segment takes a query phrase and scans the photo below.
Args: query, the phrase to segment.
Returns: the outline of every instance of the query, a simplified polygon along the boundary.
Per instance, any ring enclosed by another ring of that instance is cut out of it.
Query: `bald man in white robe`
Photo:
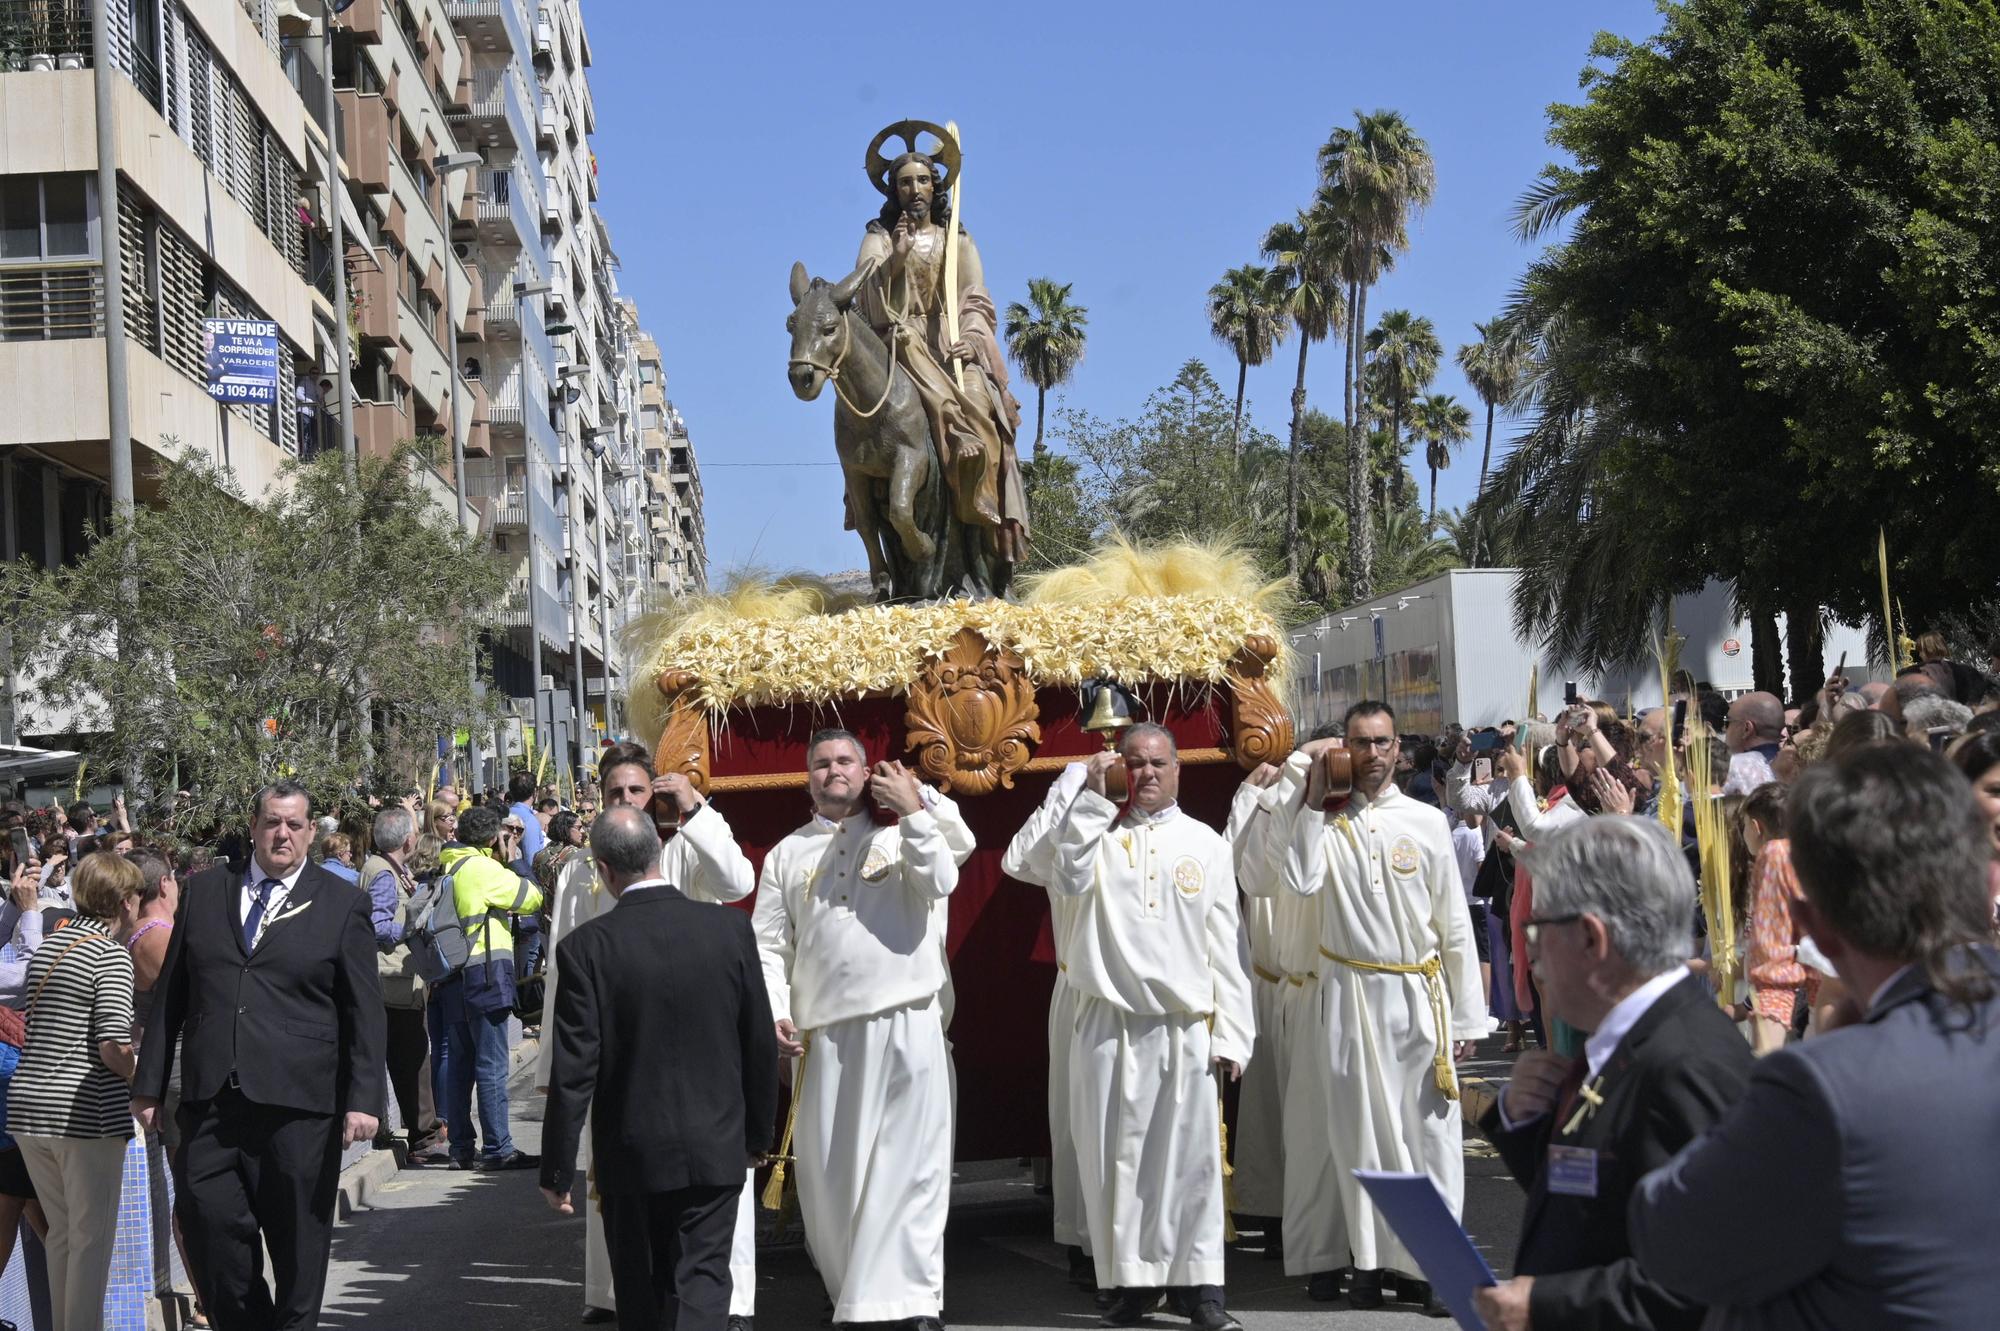
[[[1144,1318],[1166,1291],[1199,1331],[1241,1331],[1224,1306],[1224,1219],[1219,1078],[1239,1075],[1254,1046],[1254,1018],[1231,851],[1218,833],[1178,810],[1179,761],[1171,735],[1158,725],[1140,724],[1125,732],[1119,753],[1096,754],[1058,835],[1054,889],[1079,901],[1067,949],[1069,979],[1079,996],[1071,1058],[1071,1121],[1098,1283],[1117,1294],[1103,1318],[1110,1325],[1131,1325]],[[1104,772],[1121,760],[1127,767],[1131,803],[1122,809],[1105,796]]]

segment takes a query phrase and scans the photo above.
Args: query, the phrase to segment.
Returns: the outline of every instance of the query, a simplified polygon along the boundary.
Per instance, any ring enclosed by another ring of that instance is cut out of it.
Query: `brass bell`
[[[1088,715],[1082,727],[1086,731],[1104,735],[1106,750],[1116,749],[1121,731],[1135,723],[1133,698],[1114,681],[1101,678],[1084,685],[1084,710]]]

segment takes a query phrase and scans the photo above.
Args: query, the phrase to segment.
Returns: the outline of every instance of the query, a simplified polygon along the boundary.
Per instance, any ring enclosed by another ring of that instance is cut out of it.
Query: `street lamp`
[[[469,531],[469,511],[466,497],[464,448],[461,433],[459,321],[455,317],[452,271],[456,260],[449,219],[441,217],[438,223],[445,239],[445,251],[442,257],[445,277],[444,312],[447,323],[450,436],[454,473],[453,478],[458,524],[462,533]],[[484,165],[484,157],[472,151],[434,156],[432,165],[440,180],[440,199],[442,203],[444,183],[452,174]],[[473,646],[468,666],[474,694],[479,690],[476,630],[472,630]],[[476,741],[469,756],[469,765],[476,770],[481,762]]]

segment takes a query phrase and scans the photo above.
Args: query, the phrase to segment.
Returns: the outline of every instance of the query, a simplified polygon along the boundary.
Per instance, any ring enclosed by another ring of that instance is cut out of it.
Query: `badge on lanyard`
[[[1548,1148],[1545,1178],[1548,1192],[1557,1195],[1595,1198],[1598,1194],[1598,1151],[1587,1148],[1552,1144]]]

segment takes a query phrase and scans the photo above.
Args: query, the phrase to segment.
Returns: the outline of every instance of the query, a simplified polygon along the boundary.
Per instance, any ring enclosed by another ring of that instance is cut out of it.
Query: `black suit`
[[[324,1284],[345,1111],[383,1114],[385,1024],[367,895],[309,863],[281,904],[270,911],[254,953],[245,948],[239,909],[244,872],[219,867],[194,877],[185,885],[134,1082],[134,1095],[163,1099],[177,1048],[182,1059],[181,1148],[175,1159],[180,1219],[209,1315],[220,1330],[314,1327]],[[261,1274],[258,1231],[271,1254],[277,1293],[268,1292]]]
[[[1747,1044],[1699,978],[1690,976],[1661,995],[1622,1038],[1601,1071],[1601,1104],[1570,1134],[1561,1131],[1575,1112],[1545,1114],[1510,1131],[1502,1126],[1497,1103],[1483,1118],[1480,1126],[1529,1195],[1514,1273],[1536,1277],[1530,1298],[1532,1324],[1540,1331],[1697,1328],[1704,1309],[1667,1291],[1637,1265],[1627,1237],[1627,1202],[1644,1174],[1670,1160],[1742,1096],[1755,1062]],[[1547,1165],[1551,1144],[1596,1153],[1596,1196],[1551,1193]]]
[[[590,1111],[595,1189],[601,1200],[621,1325],[630,1328],[676,1327],[678,1331],[720,1331],[726,1323],[731,1285],[727,1262],[737,1204],[750,1160],[770,1149],[777,1104],[777,1052],[773,1024],[749,917],[740,911],[692,901],[663,883],[629,891],[611,911],[566,934],[557,945],[561,982],[552,1023],[553,1057],[544,1129],[543,1186],[568,1193],[585,1113]]]

